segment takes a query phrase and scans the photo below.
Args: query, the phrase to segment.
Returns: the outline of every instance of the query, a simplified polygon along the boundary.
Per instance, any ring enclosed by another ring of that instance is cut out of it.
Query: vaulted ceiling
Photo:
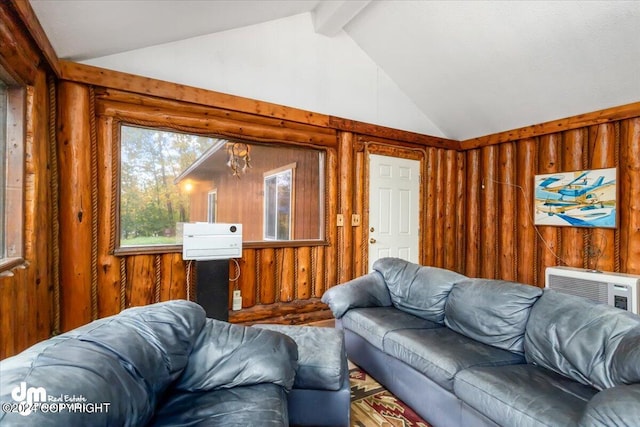
[[[639,101],[640,97],[640,1],[457,1],[341,0],[331,1],[289,0],[181,1],[171,0],[29,0],[57,55],[61,58],[367,122],[461,140]]]

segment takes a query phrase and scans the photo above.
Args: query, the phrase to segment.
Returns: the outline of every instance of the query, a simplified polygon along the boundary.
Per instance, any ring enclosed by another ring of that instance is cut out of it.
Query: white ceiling
[[[94,59],[212,34],[232,34],[234,30],[269,23],[287,22],[284,18],[307,13],[318,37],[328,37],[337,42],[355,44],[393,82],[432,127],[435,134],[461,140],[629,103],[640,101],[640,1],[449,1],[349,0],[319,1],[303,0],[199,1],[181,0],[31,0],[32,5],[59,58],[91,63]],[[183,75],[163,75],[166,80],[183,81]],[[293,53],[289,60],[297,61]],[[190,72],[181,68],[181,74]]]

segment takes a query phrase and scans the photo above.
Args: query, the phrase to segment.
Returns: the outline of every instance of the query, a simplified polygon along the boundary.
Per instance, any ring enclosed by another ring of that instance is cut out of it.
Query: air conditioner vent
[[[590,299],[594,301],[606,304],[608,303],[608,284],[605,282],[601,282],[556,275],[549,275],[548,281],[552,284],[552,288],[558,291],[565,293],[579,296]]]

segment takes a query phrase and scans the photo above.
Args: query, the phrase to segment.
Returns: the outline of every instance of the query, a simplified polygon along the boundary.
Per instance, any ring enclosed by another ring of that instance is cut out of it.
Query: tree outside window
[[[120,143],[119,246],[115,249],[134,250],[138,247],[180,245],[182,236],[181,222],[243,223],[243,238],[245,242],[280,241],[321,241],[324,236],[324,151],[316,148],[294,146],[283,143],[254,143],[120,124]]]

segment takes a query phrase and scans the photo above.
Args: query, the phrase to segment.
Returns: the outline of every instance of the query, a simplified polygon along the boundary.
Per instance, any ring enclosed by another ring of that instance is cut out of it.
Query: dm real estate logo
[[[48,394],[44,387],[29,387],[24,381],[10,391],[13,402],[2,402],[2,410],[5,412],[13,412],[26,416],[35,411],[50,413],[60,413],[64,412],[71,413],[108,413],[111,403],[107,402],[97,403],[87,402],[87,399],[81,395],[70,395],[66,394],[54,395]]]
[[[13,400],[18,403],[22,403],[22,405],[18,405],[18,412],[22,415],[28,415],[36,408],[38,404],[47,402],[47,393],[45,387],[27,387],[26,382],[22,381],[20,385],[11,390],[11,395]]]

